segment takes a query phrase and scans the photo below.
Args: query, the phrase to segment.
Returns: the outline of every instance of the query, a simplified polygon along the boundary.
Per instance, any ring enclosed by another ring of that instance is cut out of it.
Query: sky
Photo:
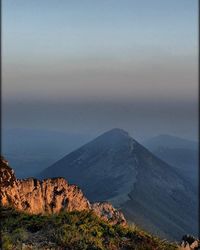
[[[58,0],[2,0],[2,66],[3,128],[23,128],[56,130],[60,131],[97,134],[115,127],[119,127],[126,130],[136,138],[143,139],[160,134],[170,134],[187,138],[197,140],[198,128],[197,116],[198,104],[198,0],[192,0]]]

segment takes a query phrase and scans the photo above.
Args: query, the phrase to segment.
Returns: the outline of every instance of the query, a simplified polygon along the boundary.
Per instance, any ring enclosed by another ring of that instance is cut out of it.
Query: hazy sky
[[[72,131],[98,133],[114,127],[120,127],[126,129],[134,136],[139,138],[148,137],[161,133],[167,133],[195,139],[197,135],[198,72],[198,0],[192,0],[29,0],[3,0],[2,16],[3,54],[3,127],[43,128],[66,131]]]

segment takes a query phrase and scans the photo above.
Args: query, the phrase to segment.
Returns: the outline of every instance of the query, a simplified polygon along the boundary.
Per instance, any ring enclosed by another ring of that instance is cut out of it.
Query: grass
[[[124,227],[117,225],[113,226],[101,220],[96,216],[93,213],[84,211],[80,212],[61,213],[57,215],[53,215],[49,216],[45,215],[29,215],[24,213],[18,212],[11,208],[2,208],[1,215],[1,222],[3,246],[3,250],[17,249],[21,249],[24,242],[27,245],[33,245],[33,249],[44,249],[51,246],[51,249],[76,250],[172,250],[177,249],[176,245],[159,239],[137,228],[128,226],[129,227]]]

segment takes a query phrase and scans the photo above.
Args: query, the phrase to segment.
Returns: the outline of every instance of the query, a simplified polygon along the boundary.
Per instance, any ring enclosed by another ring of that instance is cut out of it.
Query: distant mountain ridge
[[[25,178],[31,176],[36,176],[36,174],[55,162],[58,159],[62,157],[66,154],[74,150],[87,142],[91,137],[86,134],[82,134],[62,132],[42,129],[2,129],[2,153],[9,161],[16,173],[18,178]]]
[[[143,144],[147,146],[152,148],[154,147],[158,147],[158,145],[162,144],[163,147],[174,148],[184,148],[197,149],[198,147],[198,142],[187,139],[182,138],[172,135],[165,134],[161,134],[161,135],[156,136],[144,141]]]
[[[127,132],[121,129],[112,129],[64,157],[48,168],[41,173],[40,177],[44,178],[49,177],[64,176],[72,183],[77,183],[92,201],[98,199],[102,201],[108,200],[122,209],[129,220],[160,236],[177,239],[186,233],[197,234],[197,199],[193,190],[184,178],[180,177],[176,169],[157,157],[131,137]]]
[[[174,167],[179,173],[181,175],[189,180],[192,185],[196,187],[196,191],[197,190],[198,180],[198,143],[194,141],[188,140],[173,136],[169,135],[161,135],[152,138],[143,142],[144,145],[154,154],[158,157]]]

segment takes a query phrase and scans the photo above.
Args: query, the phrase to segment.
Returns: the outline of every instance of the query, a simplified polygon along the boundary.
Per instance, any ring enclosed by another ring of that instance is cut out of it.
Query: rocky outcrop
[[[4,189],[3,187],[1,197],[2,201],[2,205],[13,205],[16,209],[28,212],[34,214],[45,214],[58,213],[64,210],[71,211],[76,210],[80,211],[90,209],[90,205],[88,201],[84,196],[81,190],[77,186],[73,185],[69,185],[66,180],[62,178],[50,179],[45,180],[41,181],[34,179],[30,178],[25,180],[16,180],[13,186],[8,186]]]
[[[84,195],[78,186],[74,185],[70,185],[64,178],[56,178],[46,179],[42,181],[32,178],[21,180],[16,179],[14,172],[8,165],[6,161],[1,157],[0,166],[0,182],[1,188],[0,192],[1,206],[11,206],[20,211],[23,211],[32,214],[49,214],[58,213],[62,211],[68,211],[68,212],[76,210],[77,211],[90,210],[94,212],[97,216],[108,222],[112,224],[118,224],[125,225],[126,221],[122,213],[114,208],[113,208],[111,204],[105,202],[103,203],[97,203],[91,204]]]
[[[92,210],[93,210],[96,215],[104,220],[109,221],[110,224],[117,224],[126,225],[126,220],[122,212],[114,208],[110,203],[106,202],[99,202],[91,205]]]
[[[0,160],[0,182],[1,188],[4,188],[8,186],[13,186],[14,182],[15,184],[16,178],[17,177],[15,177],[13,169],[8,166],[8,163],[1,155]]]
[[[179,250],[198,250],[200,247],[200,243],[199,239],[196,238],[190,235],[184,235],[182,238],[181,244],[179,248]]]

